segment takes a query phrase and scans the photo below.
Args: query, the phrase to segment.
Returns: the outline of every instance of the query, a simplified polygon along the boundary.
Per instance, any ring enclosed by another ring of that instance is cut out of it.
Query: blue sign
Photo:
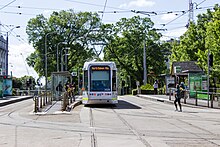
[[[3,94],[4,96],[8,95],[12,95],[12,79],[4,79],[3,82]]]

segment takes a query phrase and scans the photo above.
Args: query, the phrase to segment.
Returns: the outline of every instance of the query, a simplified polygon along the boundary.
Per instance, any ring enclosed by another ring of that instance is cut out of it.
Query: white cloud
[[[166,14],[162,15],[161,19],[165,21],[169,21],[172,20],[177,17],[174,13],[170,13],[172,14]]]
[[[21,44],[17,45],[10,45],[9,48],[9,67],[9,74],[11,71],[13,76],[18,78],[27,75],[33,76],[35,79],[39,77],[38,76],[34,69],[28,66],[25,60],[33,51],[34,53],[34,51],[33,47],[27,44]]]
[[[131,1],[128,3],[121,4],[119,7],[121,8],[125,8],[140,7],[151,7],[155,5],[155,2],[148,0],[135,0]]]

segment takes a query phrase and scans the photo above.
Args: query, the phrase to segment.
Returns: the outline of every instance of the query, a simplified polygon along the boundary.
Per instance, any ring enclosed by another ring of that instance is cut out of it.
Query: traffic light
[[[213,54],[210,54],[209,57],[209,66],[212,67],[213,65]]]
[[[125,81],[122,81],[122,87],[126,86],[125,85]]]
[[[30,85],[29,80],[27,80],[26,83],[26,87],[29,87]]]
[[[6,77],[4,74],[3,79],[7,79],[7,75]]]

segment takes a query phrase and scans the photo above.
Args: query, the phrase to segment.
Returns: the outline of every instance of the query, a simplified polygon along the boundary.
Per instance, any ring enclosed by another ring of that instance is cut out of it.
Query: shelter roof
[[[196,63],[196,61],[182,61],[180,62],[173,62],[171,70],[171,75],[188,75],[188,73],[194,73],[203,72],[203,71]]]

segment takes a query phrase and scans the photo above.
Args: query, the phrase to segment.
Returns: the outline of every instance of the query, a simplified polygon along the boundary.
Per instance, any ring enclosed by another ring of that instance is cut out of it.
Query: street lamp
[[[10,30],[6,32],[6,68],[5,66],[6,71],[6,75],[8,75],[8,54],[9,50],[8,48],[9,44],[8,46],[9,42],[9,34],[10,36],[9,32],[10,33],[14,30],[12,29],[19,28],[20,28],[20,26],[16,26],[10,29]]]
[[[61,71],[63,71],[63,55],[63,50],[70,50],[70,48],[65,48],[61,50]],[[65,55],[70,55],[68,54],[64,54]]]
[[[46,103],[47,101],[47,81],[48,83],[47,78],[47,36],[51,34],[55,34],[57,32],[50,32],[46,34],[45,37],[45,91]]]
[[[66,45],[68,43],[64,42],[59,42],[57,45],[57,49],[56,53],[57,57],[57,73],[59,70],[59,51],[58,51],[60,43],[61,44],[65,44]]]

